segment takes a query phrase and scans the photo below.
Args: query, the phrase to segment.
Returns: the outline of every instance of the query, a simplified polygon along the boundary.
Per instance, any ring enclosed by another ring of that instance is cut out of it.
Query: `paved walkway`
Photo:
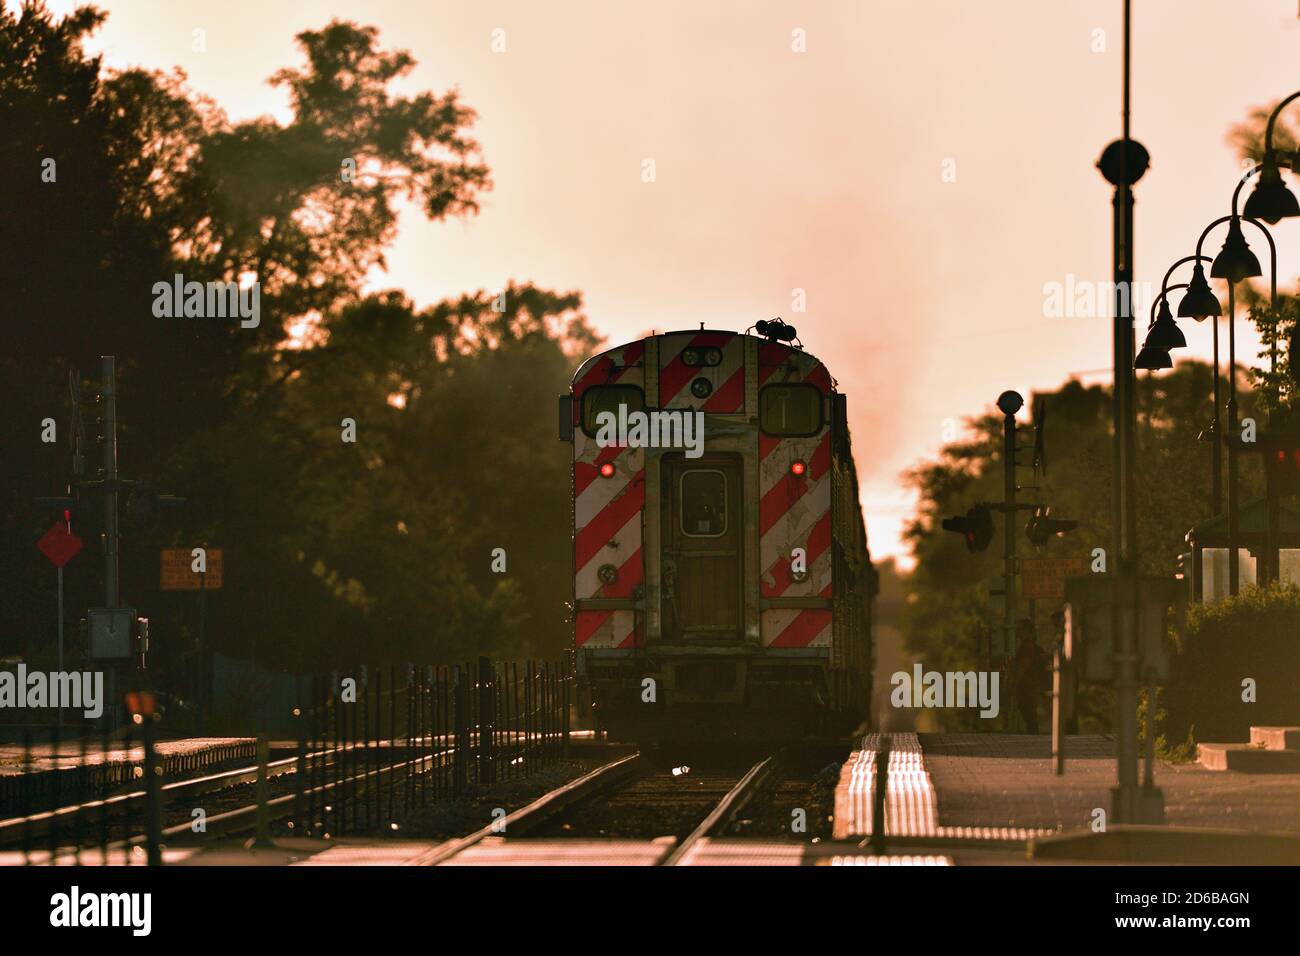
[[[1114,745],[1109,737],[1080,735],[1067,738],[1065,774],[1058,777],[1051,772],[1051,737],[1044,735],[974,734],[921,734],[920,739],[925,764],[937,796],[939,823],[943,826],[999,826],[1075,830],[1090,828],[1096,807],[1109,811],[1115,778]],[[1164,793],[1167,824],[1179,826],[1211,827],[1300,833],[1300,774],[1259,774],[1206,770],[1198,764],[1173,765],[1157,761],[1154,780]]]

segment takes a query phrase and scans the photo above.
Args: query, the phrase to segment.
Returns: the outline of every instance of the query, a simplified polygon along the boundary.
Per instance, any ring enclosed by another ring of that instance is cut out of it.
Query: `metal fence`
[[[474,663],[446,666],[364,668],[318,676],[305,683],[304,699],[292,710],[297,740],[206,740],[196,749],[162,752],[157,739],[166,729],[166,715],[136,713],[128,730],[113,735],[54,731],[42,742],[25,732],[16,771],[0,775],[0,862],[163,862],[162,849],[251,831],[262,842],[274,835],[329,839],[348,834],[397,833],[410,815],[495,785],[530,776],[568,756],[572,679],[566,667],[547,662],[495,662],[483,657]]]

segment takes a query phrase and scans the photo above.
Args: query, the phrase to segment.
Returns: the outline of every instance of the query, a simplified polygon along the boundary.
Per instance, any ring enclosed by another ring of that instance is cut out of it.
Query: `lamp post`
[[[1147,803],[1138,787],[1137,736],[1138,645],[1136,616],[1124,613],[1123,606],[1138,607],[1140,586],[1136,525],[1134,461],[1135,453],[1135,343],[1132,311],[1133,241],[1132,188],[1149,166],[1149,154],[1143,146],[1130,138],[1130,88],[1131,0],[1123,0],[1122,138],[1107,146],[1098,164],[1104,177],[1115,187],[1113,206],[1113,261],[1116,302],[1113,330],[1114,375],[1113,396],[1114,441],[1113,446],[1112,549],[1118,589],[1128,594],[1106,610],[1115,637],[1116,743],[1117,785],[1112,791],[1112,820],[1124,823],[1143,822],[1148,818]],[[1150,816],[1164,816],[1152,807]]]

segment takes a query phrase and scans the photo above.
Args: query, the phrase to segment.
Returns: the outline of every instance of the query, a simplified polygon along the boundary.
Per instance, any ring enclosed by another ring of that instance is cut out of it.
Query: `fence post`
[[[524,704],[524,748],[525,766],[531,775],[534,758],[533,738],[534,724],[533,661],[530,659],[525,662],[525,675],[523,692]]]
[[[562,682],[562,692],[561,696],[562,708],[561,718],[562,722],[562,751],[563,759],[567,761],[570,757],[570,716],[571,670],[566,667],[565,672],[561,678]]]
[[[74,863],[79,866],[81,862],[81,847],[83,840],[83,832],[84,824],[82,804],[91,800],[91,790],[88,759],[88,737],[89,729],[83,720],[79,737],[80,760],[79,765],[79,805],[75,815],[74,834]]]
[[[300,835],[309,831],[309,826],[306,821],[307,814],[305,805],[307,784],[307,715],[301,705],[295,713],[298,730],[298,746],[294,786],[295,800],[295,828]],[[310,691],[307,698],[310,702]]]
[[[382,760],[381,746],[383,701],[383,677],[382,668],[376,666],[375,673],[376,689],[374,715],[374,731],[373,735],[374,749],[366,768],[363,780],[366,787],[365,796],[367,804],[367,824],[377,828],[381,827],[382,803],[382,793],[380,787]],[[373,825],[371,822],[370,807],[373,802],[374,810]]]
[[[490,659],[481,656],[478,661],[478,755],[479,759],[478,770],[480,784],[491,784],[493,780],[492,676]]]
[[[408,663],[406,673],[406,746],[404,751],[407,765],[406,785],[404,795],[404,814],[409,814],[412,808],[413,799],[414,769],[414,752],[412,745],[413,708],[415,703],[414,692],[414,681],[415,673],[414,666]]]
[[[45,808],[53,810],[59,806],[61,794],[61,773],[60,766],[61,734],[59,724],[51,726],[51,744],[50,751],[52,760],[49,775],[51,783],[51,793]],[[54,864],[57,850],[59,834],[58,816],[50,818],[47,828],[47,837],[50,865]]]
[[[543,706],[543,718],[545,722],[543,740],[545,761],[547,766],[552,765],[554,758],[554,689],[552,675],[549,661],[545,661],[542,666]]]
[[[101,801],[99,815],[99,821],[101,856],[102,865],[108,866],[109,856],[109,821],[107,801],[111,787],[109,773],[109,757],[111,742],[109,723],[106,719],[102,726],[100,772],[100,790],[99,797]]]
[[[331,672],[330,700],[333,713],[334,744],[332,750],[332,764],[334,771],[334,785],[331,791],[332,802],[335,818],[335,836],[341,836],[344,828],[344,819],[341,800],[342,792],[342,754],[341,748],[343,733],[341,699],[338,672]]]
[[[33,769],[32,762],[32,741],[30,728],[24,726],[22,731],[23,769],[20,791],[21,796],[20,813],[24,820],[22,835],[22,852],[25,865],[30,865],[31,840],[30,819],[32,812]]]
[[[467,709],[462,678],[462,665],[454,665],[452,673],[452,693],[454,716],[454,756],[453,793],[457,798],[463,794],[466,784],[467,771],[466,760],[467,739],[466,714]]]
[[[436,759],[434,750],[436,729],[441,698],[438,691],[440,675],[440,670],[426,665],[424,674],[425,680],[422,690],[422,709],[420,725],[422,738],[426,727],[428,731],[427,750],[422,750],[422,754],[427,753],[432,762],[428,764],[429,776],[421,774],[421,807],[427,807],[430,783],[435,786],[434,797],[436,801],[439,791],[440,775],[442,771],[442,762]]]
[[[161,821],[162,815],[160,785],[161,769],[158,762],[154,738],[155,714],[147,713],[142,716],[142,741],[143,745],[146,804],[145,817],[147,864],[151,866],[161,866],[163,862],[161,851]]]
[[[275,847],[269,835],[269,818],[267,809],[268,793],[268,774],[269,744],[265,734],[259,734],[257,738],[257,753],[258,769],[256,783],[256,825],[255,836],[246,846],[251,849]]]

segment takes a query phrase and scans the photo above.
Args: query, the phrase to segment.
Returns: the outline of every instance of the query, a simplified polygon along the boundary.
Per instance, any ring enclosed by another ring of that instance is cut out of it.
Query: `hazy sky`
[[[589,317],[612,344],[654,330],[707,325],[738,330],[775,315],[792,322],[846,391],[873,553],[898,553],[900,528],[914,506],[899,474],[940,447],[951,424],[985,410],[1003,389],[1055,388],[1072,371],[1096,381],[1111,362],[1107,317],[1047,315],[1045,285],[1107,282],[1111,271],[1111,190],[1093,164],[1120,129],[1121,0],[962,0],[770,2],[551,0],[470,3],[100,0],[111,16],[91,47],[111,66],[183,67],[194,90],[212,96],[236,120],[267,114],[288,119],[287,96],[264,83],[278,67],[301,64],[292,36],[338,17],[378,26],[382,46],[407,48],[420,63],[399,90],[456,88],[480,116],[475,128],[496,184],[476,218],[434,225],[409,212],[374,288],[401,287],[422,305],[469,289],[497,289],[511,278],[584,294]],[[1152,168],[1136,188],[1137,280],[1157,285],[1168,263],[1190,252],[1203,225],[1226,212],[1240,166],[1224,139],[1231,124],[1300,86],[1298,0],[1134,0],[1133,133],[1152,152]],[[1276,227],[1283,288],[1295,280],[1300,228],[1293,219]],[[1209,325],[1191,325],[1189,352],[1209,355]],[[645,159],[655,162],[656,182],[641,181]],[[806,312],[794,312],[794,290],[805,290]],[[492,52],[496,29],[504,30],[505,52]],[[1223,240],[1218,232],[1206,244],[1212,256]],[[1238,355],[1254,354],[1249,335]]]

